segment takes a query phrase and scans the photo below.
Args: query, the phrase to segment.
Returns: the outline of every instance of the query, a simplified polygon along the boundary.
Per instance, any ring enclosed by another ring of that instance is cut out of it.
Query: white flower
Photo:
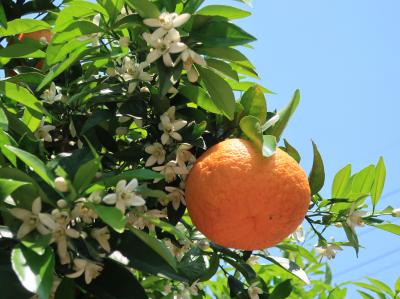
[[[134,80],[147,81],[151,81],[153,76],[143,70],[148,66],[150,65],[146,62],[136,63],[138,62],[133,61],[128,57],[124,57],[122,65],[120,69],[119,68],[119,72],[125,81]]]
[[[110,77],[114,77],[118,74],[117,73],[116,69],[112,67],[108,67],[106,70],[106,74]]]
[[[48,142],[52,142],[52,137],[50,133],[48,133],[56,128],[56,127],[52,125],[44,125],[44,120],[43,118],[38,129],[35,131],[34,136],[39,139]]]
[[[56,86],[54,82],[52,82],[50,86],[50,88],[45,90],[40,97],[44,100],[42,101],[49,104],[52,104],[57,101],[59,101],[62,99],[61,88]]]
[[[166,218],[167,214],[166,210],[162,210],[154,209],[146,211],[148,209],[145,207],[141,207],[137,209],[139,209],[139,213],[131,212],[128,216],[128,223],[134,227],[138,228],[138,229],[142,230],[146,227],[148,227],[150,231],[154,231],[155,227],[155,225],[147,218]]]
[[[187,76],[189,81],[192,82],[196,82],[198,79],[199,74],[193,66],[194,62],[195,63],[203,67],[207,65],[206,62],[202,56],[192,50],[188,48],[182,52],[177,61],[181,59],[183,60],[183,67],[187,72]]]
[[[161,57],[162,57],[164,62],[165,66],[169,67],[173,67],[174,65],[170,54],[180,53],[186,49],[187,45],[180,41],[180,35],[178,31],[172,31],[172,30],[167,33],[165,37],[158,37],[153,34],[147,33],[148,32],[143,33],[143,37],[149,46],[153,47],[150,52],[146,58],[147,63],[151,64],[152,63]]]
[[[194,296],[198,296],[198,292],[200,288],[198,284],[198,281],[197,280],[190,285],[185,284],[185,288],[190,294],[190,295]]]
[[[97,213],[91,209],[85,206],[85,202],[89,202],[89,200],[85,198],[82,197],[77,200],[75,205],[72,211],[71,212],[71,217],[75,219],[79,219],[83,222],[89,224],[93,223],[95,219],[99,218],[98,217]]]
[[[167,196],[168,200],[172,203],[173,208],[177,211],[181,203],[184,205],[186,205],[186,203],[184,197],[184,191],[178,188],[170,186],[166,186],[165,189],[165,190],[170,193]]]
[[[130,43],[129,37],[120,37],[119,42],[120,47],[128,47],[129,45],[129,41]]]
[[[351,208],[347,217],[346,222],[348,224],[350,228],[354,230],[356,226],[363,226],[364,224],[363,220],[362,218],[366,216],[368,213],[369,212],[363,211],[355,210],[355,205],[353,204]]]
[[[68,190],[68,184],[64,177],[57,177],[54,181],[55,186],[56,190],[60,191],[61,192],[67,192]]]
[[[137,179],[133,179],[127,184],[126,180],[122,180],[117,183],[116,188],[116,192],[111,194],[106,195],[103,199],[106,204],[114,205],[124,214],[127,208],[133,206],[141,206],[145,205],[145,201],[142,197],[137,195],[134,191],[138,186],[138,182]]]
[[[176,257],[179,262],[183,257],[186,252],[190,249],[190,245],[188,244],[183,244],[183,245],[179,247],[173,244],[170,239],[165,239],[164,242],[166,246],[170,251],[172,255]]]
[[[185,126],[186,126],[187,122],[188,121],[182,120],[175,120],[175,113],[176,109],[175,106],[171,106],[166,112],[161,115],[160,120],[161,121],[158,126],[159,130],[163,131],[163,133],[161,137],[161,140],[162,144],[168,144],[171,142],[170,138],[180,141],[182,140],[182,136],[178,133],[177,132]]]
[[[247,260],[246,263],[251,266],[254,266],[258,264],[259,257],[254,255],[250,256]]]
[[[176,153],[176,160],[179,166],[184,167],[186,166],[185,162],[194,163],[196,160],[195,156],[189,151],[192,147],[193,146],[187,143],[183,143],[178,146]]]
[[[91,235],[100,245],[105,251],[110,252],[110,246],[109,241],[110,237],[110,233],[107,226],[104,227],[99,229],[92,229],[91,234]]]
[[[166,151],[163,147],[163,145],[157,142],[156,142],[151,145],[145,147],[145,152],[151,155],[147,160],[145,164],[146,168],[152,166],[157,163],[158,164],[162,164],[165,160]]]
[[[161,15],[157,18],[148,18],[143,20],[144,24],[150,27],[158,27],[158,28],[153,34],[154,36],[163,37],[166,33],[171,31],[175,32],[177,28],[181,26],[187,22],[190,18],[190,14],[186,13],[179,15],[175,13],[171,13],[165,12],[160,14]]]
[[[291,236],[298,242],[304,242],[305,238],[304,235],[304,231],[302,225],[299,225],[295,231],[296,232],[293,232]]]
[[[188,174],[188,170],[185,168],[181,167],[177,165],[176,161],[171,161],[166,164],[162,166],[157,166],[152,168],[153,170],[161,172],[159,173],[163,175],[164,175],[165,181],[168,183],[173,182],[176,178],[177,175],[184,175]],[[160,180],[155,180],[158,181]]]
[[[331,259],[335,258],[337,251],[342,250],[342,249],[339,245],[333,244],[329,244],[323,247],[316,247],[317,252],[323,256],[328,257],[326,258]]]
[[[397,209],[393,209],[392,212],[392,216],[395,217],[400,217],[400,208],[395,208]]]
[[[259,299],[259,295],[262,294],[263,294],[263,290],[261,288],[257,287],[258,283],[259,282],[254,282],[256,283],[251,284],[249,288],[248,289],[248,294],[250,298],[251,299]]]
[[[77,258],[73,260],[74,264],[74,270],[77,272],[70,274],[66,275],[67,277],[72,278],[76,278],[84,274],[86,284],[91,284],[92,280],[98,277],[103,269],[103,267],[99,264],[85,259]]]
[[[32,206],[32,210],[30,211],[25,209],[17,208],[13,208],[9,210],[10,214],[23,222],[18,231],[16,236],[18,239],[22,239],[24,237],[32,231],[36,229],[39,233],[44,234],[48,234],[49,230],[44,226],[39,217],[42,208],[41,199],[38,197],[33,201]]]
[[[70,263],[70,256],[68,252],[68,238],[79,238],[80,235],[78,231],[68,226],[69,218],[68,216],[64,216],[61,212],[60,214],[55,214],[55,220],[50,216],[46,214],[40,214],[39,217],[43,224],[47,226],[51,230],[52,236],[50,243],[57,243],[57,252],[60,259],[60,264],[66,264]]]

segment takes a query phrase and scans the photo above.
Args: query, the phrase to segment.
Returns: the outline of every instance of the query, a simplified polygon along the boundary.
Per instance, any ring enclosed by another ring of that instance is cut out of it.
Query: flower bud
[[[60,191],[61,192],[67,192],[68,190],[68,184],[66,180],[62,177],[57,177],[54,181],[55,186],[56,190]]]
[[[150,91],[148,87],[144,86],[145,87],[141,87],[140,90],[141,93],[150,93]]]
[[[395,217],[400,217],[400,208],[395,208],[397,209],[393,209],[392,212],[392,216]]]
[[[60,209],[64,209],[67,208],[68,204],[64,199],[61,199],[57,201],[57,205]]]

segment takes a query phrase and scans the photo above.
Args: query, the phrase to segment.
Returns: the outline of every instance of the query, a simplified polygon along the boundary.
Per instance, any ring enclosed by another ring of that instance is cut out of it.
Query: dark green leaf
[[[182,64],[178,64],[178,65],[172,68],[173,67],[166,67],[163,62],[159,61],[157,63],[158,75],[159,85],[160,95],[161,97],[165,96],[173,85],[175,85],[179,79],[182,71]]]
[[[264,135],[262,136],[263,138],[262,153],[264,157],[268,157],[272,156],[275,152],[276,150],[277,144],[275,136],[269,135]]]
[[[356,234],[354,230],[347,225],[346,223],[341,223],[343,224],[343,228],[346,234],[348,240],[351,246],[355,249],[356,253],[357,257],[358,255],[359,249],[360,247],[357,234]]]
[[[248,60],[246,56],[236,49],[227,47],[225,47],[217,48],[219,47],[213,48],[202,47],[198,49],[198,53],[204,54],[208,56],[223,59],[229,61],[235,62],[237,65],[254,69],[254,65]]]
[[[212,68],[216,70],[222,74],[229,77],[234,80],[239,81],[239,78],[237,72],[233,70],[231,66],[227,63],[221,60],[215,59],[206,59],[207,65],[207,66]]]
[[[293,289],[293,287],[291,284],[291,280],[289,279],[280,283],[276,286],[272,292],[269,297],[269,299],[283,299],[289,297]]]
[[[26,33],[38,31],[44,29],[49,29],[50,25],[44,21],[32,19],[16,19],[7,23],[7,29],[5,28],[0,28],[0,38],[1,36],[5,36],[16,35],[22,33]]]
[[[54,299],[75,299],[76,291],[75,289],[76,287],[73,279],[65,278],[61,281],[61,282],[59,286],[57,288]]]
[[[133,9],[138,12],[139,15],[143,18],[158,18],[160,14],[160,12],[156,5],[151,2],[147,0],[125,0],[128,5]]]
[[[100,169],[100,161],[97,159],[93,159],[80,166],[80,167],[76,173],[74,179],[73,184],[77,191],[81,192],[85,189],[95,176],[97,171]]]
[[[100,0],[99,3],[103,6],[109,17],[109,22],[112,24],[116,18],[120,13],[125,1],[123,0]]]
[[[6,115],[3,109],[1,107],[0,109],[0,130],[4,131],[8,131],[8,120]]]
[[[193,282],[200,278],[206,270],[206,265],[204,259],[205,258],[202,254],[201,250],[197,248],[193,248],[187,252],[183,257],[178,266],[180,271],[181,272],[185,274],[190,280],[192,282]]]
[[[30,291],[38,294],[40,298],[49,298],[53,284],[54,272],[54,255],[51,248],[47,248],[46,252],[42,255],[37,255],[32,251],[21,246],[18,246],[13,249],[11,258],[12,262],[12,266],[14,271],[25,288]]]
[[[291,100],[287,106],[282,110],[278,112],[279,117],[279,121],[271,128],[266,133],[276,136],[278,141],[279,141],[280,138],[291,116],[294,112],[300,100],[300,91],[296,90]]]
[[[300,155],[296,149],[290,144],[289,143],[286,139],[284,139],[285,151],[294,159],[299,163],[300,163],[301,159]]]
[[[310,284],[310,281],[305,271],[299,267],[296,263],[293,262],[288,259],[281,257],[267,256],[263,257],[268,260],[297,277],[307,284]]]
[[[3,5],[4,4],[0,3],[0,26],[3,26],[6,30],[7,28],[7,18],[4,10]]]
[[[219,258],[218,254],[214,252],[211,257],[209,261],[209,266],[207,270],[203,273],[199,279],[199,281],[207,281],[211,279],[214,276],[218,269],[219,265],[220,258]]]
[[[35,253],[39,255],[43,255],[46,251],[49,245],[52,236],[51,234],[45,235],[38,234],[34,235],[31,234],[27,236],[20,242],[26,247]]]
[[[199,28],[196,28],[191,34],[198,40],[202,42],[205,46],[212,47],[227,47],[232,46],[243,45],[252,42],[257,39],[236,25],[228,22],[223,21],[211,20]]]
[[[23,150],[9,145],[5,145],[5,147],[13,153],[20,159],[28,166],[32,168],[34,172],[35,172],[47,183],[51,186],[54,187],[54,177],[48,170],[41,160],[37,157]]]
[[[29,184],[29,183],[12,179],[0,179],[0,200],[4,200],[8,195],[10,195],[21,186]]]
[[[224,17],[228,19],[235,19],[247,17],[251,15],[251,13],[247,11],[236,8],[231,6],[219,5],[207,5],[209,6],[205,6],[198,11],[197,14],[203,15],[214,16],[219,16]]]
[[[230,292],[230,296],[231,298],[235,298],[240,294],[245,292],[243,283],[232,275],[229,275],[228,278],[228,285]]]
[[[6,48],[0,49],[0,57],[17,58],[43,58],[47,55],[40,49],[43,48],[43,47],[40,42],[35,41],[27,39],[25,39],[23,43],[17,43],[9,45]]]
[[[192,85],[181,85],[179,89],[179,92],[205,110],[212,113],[217,114],[222,114],[222,113],[214,103],[209,95],[205,90],[198,86]]]
[[[125,217],[119,209],[102,205],[90,203],[86,203],[86,204],[89,208],[94,210],[99,217],[107,224],[111,227],[117,232],[119,233],[123,233],[125,229],[126,219]]]
[[[206,68],[198,67],[201,79],[209,93],[214,103],[224,114],[228,119],[233,120],[234,117],[235,107],[236,106],[233,92],[228,83],[221,77],[214,72]]]
[[[244,134],[246,135],[254,145],[259,152],[261,153],[263,149],[263,137],[259,120],[254,116],[244,116],[240,121],[239,125]]]
[[[70,25],[65,29],[63,31],[56,34],[55,35],[52,40],[52,44],[56,44],[63,43],[82,36],[100,32],[101,28],[90,21],[81,20],[75,22]]]
[[[205,0],[192,0],[190,1],[186,1],[186,5],[184,7],[183,11],[184,13],[188,13],[193,14],[201,5],[204,1]]]
[[[324,184],[325,178],[325,174],[323,161],[321,156],[315,143],[313,142],[312,141],[314,157],[312,168],[308,178],[312,196],[320,191]]]
[[[8,98],[25,106],[31,108],[31,109],[40,113],[44,113],[45,111],[43,107],[41,102],[31,93],[25,88],[21,86],[11,82],[4,81],[0,81],[0,94],[2,94]]]
[[[259,119],[260,124],[264,124],[266,120],[267,114],[267,105],[266,100],[264,94],[259,85],[254,85],[245,92],[241,98],[240,102],[243,106],[245,110],[244,111],[245,115],[250,115],[255,117]]]
[[[386,175],[386,169],[383,157],[380,157],[380,158],[376,167],[375,172],[375,177],[374,182],[372,186],[371,193],[371,197],[374,210],[376,208],[375,207],[379,200],[384,186]]]

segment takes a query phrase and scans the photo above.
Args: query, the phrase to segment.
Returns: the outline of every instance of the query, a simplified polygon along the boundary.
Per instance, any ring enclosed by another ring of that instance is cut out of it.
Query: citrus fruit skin
[[[249,141],[238,139],[228,139],[213,146],[209,149],[196,161],[187,178],[185,196],[188,210],[193,222],[202,233],[213,242],[222,246],[244,250],[253,250],[262,249],[273,246],[280,242],[294,232],[304,219],[310,202],[310,189],[306,174],[294,159],[278,148],[272,157],[265,157],[255,149]]]
[[[26,33],[22,33],[17,36],[18,40],[22,41],[26,38],[30,38],[34,40],[37,40],[44,39],[49,43],[52,39],[52,33],[51,31],[47,29],[42,29],[44,30],[39,30],[34,32]]]

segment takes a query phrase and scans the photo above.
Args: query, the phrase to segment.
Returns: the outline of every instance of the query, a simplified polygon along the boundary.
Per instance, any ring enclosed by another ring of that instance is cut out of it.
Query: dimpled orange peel
[[[251,142],[241,139],[228,139],[211,147],[196,161],[187,178],[185,196],[188,211],[193,222],[204,235],[216,244],[232,248],[244,250],[253,250],[262,249],[276,245],[290,235],[302,222],[308,209],[310,201],[310,189],[306,174],[296,161],[286,153],[278,148],[272,157],[265,157],[255,149]]]

